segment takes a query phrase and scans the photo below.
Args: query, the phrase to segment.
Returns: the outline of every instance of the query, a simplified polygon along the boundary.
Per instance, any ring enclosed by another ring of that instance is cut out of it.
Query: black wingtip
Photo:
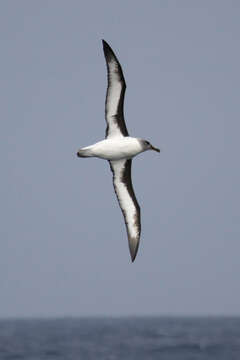
[[[134,262],[138,251],[139,245],[139,239],[137,243],[135,246],[134,245],[133,247],[129,241],[129,247],[131,258],[132,263]]]
[[[108,43],[103,39],[102,40],[103,47],[109,47]]]
[[[136,256],[136,255],[135,253],[135,256],[131,257],[132,264],[135,260]]]
[[[138,244],[137,246],[133,251],[133,248],[131,252],[130,250],[131,258],[132,263],[135,261],[138,250]]]
[[[105,53],[109,52],[114,54],[112,49],[108,43],[103,39],[102,38],[103,49]]]

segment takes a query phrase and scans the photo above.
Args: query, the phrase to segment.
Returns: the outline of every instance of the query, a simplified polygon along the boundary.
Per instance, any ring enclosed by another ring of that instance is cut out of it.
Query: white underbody
[[[127,136],[127,137],[121,136],[123,137],[119,137],[108,138],[104,140],[98,142],[92,145],[83,148],[80,150],[88,150],[88,156],[96,157],[108,160],[115,160],[128,159],[132,158],[143,151],[144,151],[139,140],[139,139]]]

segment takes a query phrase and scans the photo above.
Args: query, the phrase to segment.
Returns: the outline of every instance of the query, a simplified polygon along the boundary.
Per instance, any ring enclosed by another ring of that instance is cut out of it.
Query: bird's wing
[[[131,175],[131,168],[132,160],[118,160],[116,161],[109,161],[110,165],[113,175],[113,183],[116,195],[117,195],[118,201],[123,214],[126,226],[128,237],[130,254],[133,262],[135,258],[138,250],[141,229],[140,216],[140,208],[135,195],[132,184]]]
[[[105,105],[105,116],[107,124],[106,133],[106,138],[118,136],[128,136],[128,133],[124,119],[123,106],[124,108],[124,97],[126,86],[121,66],[118,60],[110,46],[103,40],[103,48],[107,66],[108,80],[108,84]]]

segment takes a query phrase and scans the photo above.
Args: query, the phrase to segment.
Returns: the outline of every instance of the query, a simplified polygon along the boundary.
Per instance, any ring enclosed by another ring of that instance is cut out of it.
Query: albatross
[[[108,82],[105,105],[105,117],[107,125],[105,139],[94,144],[77,150],[77,156],[81,158],[95,157],[109,161],[110,166],[113,176],[113,185],[125,221],[128,238],[129,248],[132,262],[135,260],[139,245],[141,229],[140,212],[140,208],[134,192],[131,177],[132,158],[141,153],[148,150],[153,150],[160,153],[160,150],[152,145],[149,141],[140,138],[130,137],[124,119],[124,98],[126,85],[121,66],[116,56],[111,48],[105,40],[102,40],[103,45],[103,49],[107,67],[107,75]]]

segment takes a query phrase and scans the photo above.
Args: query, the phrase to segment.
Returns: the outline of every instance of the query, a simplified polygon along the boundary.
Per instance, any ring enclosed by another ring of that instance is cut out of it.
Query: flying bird
[[[124,98],[126,85],[121,66],[116,56],[111,48],[106,41],[102,40],[104,53],[107,67],[108,82],[105,105],[105,117],[107,125],[105,139],[94,144],[78,150],[77,155],[80,158],[95,157],[108,160],[113,176],[113,185],[121,209],[123,214],[127,232],[130,253],[132,261],[134,261],[138,250],[141,230],[140,211],[140,207],[138,203],[132,186],[131,173],[132,158],[142,152],[149,150],[154,150],[160,153],[160,149],[155,147],[145,139],[130,137],[124,119]]]

